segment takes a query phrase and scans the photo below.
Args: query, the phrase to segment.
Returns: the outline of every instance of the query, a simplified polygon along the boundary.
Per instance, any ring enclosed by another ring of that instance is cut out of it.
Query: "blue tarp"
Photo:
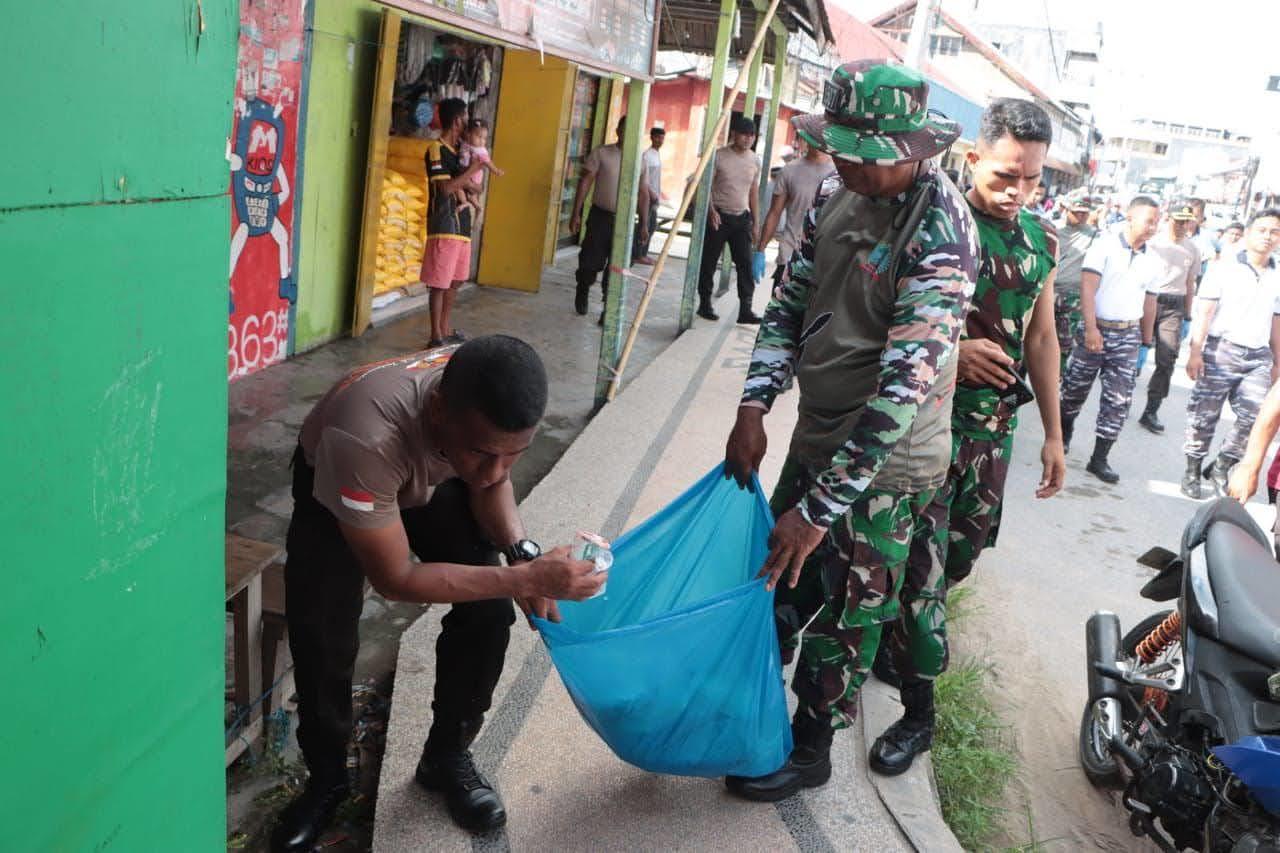
[[[773,611],[773,596],[755,576],[765,560],[772,516],[758,483],[754,493],[741,490],[716,467],[685,493],[614,543],[606,596],[584,602],[560,604],[561,624],[534,619],[558,672],[584,719],[621,759],[648,771],[690,776],[763,775],[781,767],[792,747]]]

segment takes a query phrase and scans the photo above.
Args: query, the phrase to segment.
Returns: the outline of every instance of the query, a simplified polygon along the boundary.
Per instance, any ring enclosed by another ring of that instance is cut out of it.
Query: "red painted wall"
[[[305,4],[280,0],[241,0],[239,47],[232,128],[228,153],[232,207],[231,223],[228,376],[230,380],[283,360],[288,355],[291,308],[296,299],[293,238],[297,191],[296,181],[298,105],[301,90],[305,39]]]
[[[651,91],[647,125],[662,124],[667,131],[662,151],[662,189],[668,204],[674,208],[679,203],[686,179],[695,169],[698,159],[698,149],[707,110],[709,81],[685,75],[676,79],[656,81]],[[782,147],[795,144],[795,135],[789,119],[798,112],[784,104],[780,109],[778,122],[774,129],[773,165],[780,164]],[[740,110],[744,102],[744,96],[740,95],[735,108]],[[757,101],[757,109],[767,106],[767,101]],[[757,142],[757,151],[763,152],[763,143]]]

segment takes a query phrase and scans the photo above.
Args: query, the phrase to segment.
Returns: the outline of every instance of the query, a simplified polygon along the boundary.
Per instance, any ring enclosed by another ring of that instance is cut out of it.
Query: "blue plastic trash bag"
[[[583,717],[620,758],[644,770],[669,774],[714,777],[729,774],[755,776],[773,772],[785,762],[792,746],[773,611],[773,595],[756,576],[767,555],[772,516],[757,481],[754,493],[740,490],[719,465],[685,493],[614,543],[606,595],[594,600],[561,603],[561,624],[534,619],[558,672]]]

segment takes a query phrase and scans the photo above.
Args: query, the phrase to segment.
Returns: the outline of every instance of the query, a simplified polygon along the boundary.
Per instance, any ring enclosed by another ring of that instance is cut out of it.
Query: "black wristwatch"
[[[540,546],[534,541],[527,539],[522,539],[503,549],[503,553],[509,565],[533,560],[541,556],[542,552]]]

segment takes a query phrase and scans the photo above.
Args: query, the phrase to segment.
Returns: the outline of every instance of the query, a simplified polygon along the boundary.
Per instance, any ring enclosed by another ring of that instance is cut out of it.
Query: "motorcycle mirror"
[[[1178,555],[1168,549],[1158,546],[1152,548],[1138,558],[1137,563],[1157,571],[1162,571],[1179,559]]]

